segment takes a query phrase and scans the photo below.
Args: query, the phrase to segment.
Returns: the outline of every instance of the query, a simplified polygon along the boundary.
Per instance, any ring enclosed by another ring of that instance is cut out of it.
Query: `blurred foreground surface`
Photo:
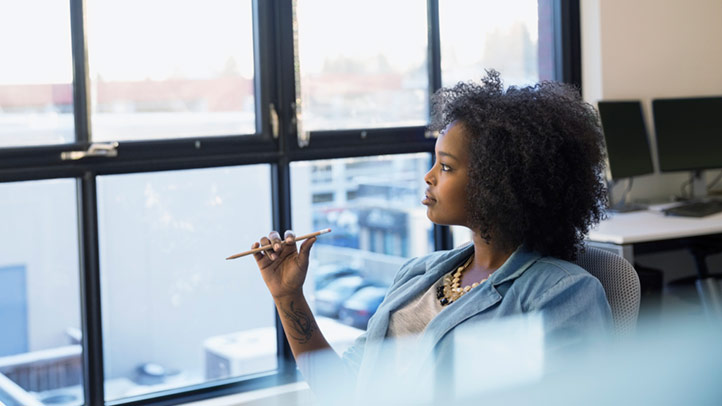
[[[435,370],[427,364],[411,362],[399,364],[395,357],[389,356],[382,367],[374,370],[375,377],[362,389],[348,390],[328,361],[333,354],[316,354],[298,363],[314,392],[318,404],[398,404],[429,405],[436,404],[475,405],[479,403],[513,405],[542,404],[567,405],[599,405],[622,404],[647,405],[722,405],[722,318],[692,318],[681,316],[660,321],[642,323],[634,336],[621,338],[597,337],[583,344],[560,347],[544,341],[541,318],[534,316],[506,319],[472,330],[461,330],[455,333],[453,352],[440,361],[444,366]],[[390,351],[403,347],[406,353],[413,354],[413,345],[421,345],[416,339],[383,343]]]

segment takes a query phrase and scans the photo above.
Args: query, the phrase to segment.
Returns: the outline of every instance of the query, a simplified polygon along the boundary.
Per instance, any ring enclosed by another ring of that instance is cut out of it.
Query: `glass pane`
[[[428,153],[300,162],[292,163],[292,201],[294,229],[299,234],[331,227],[332,232],[320,237],[313,248],[305,291],[322,331],[333,347],[341,353],[365,328],[369,317],[374,313],[400,266],[409,258],[426,254],[433,250],[432,224],[426,216],[426,209],[421,203],[426,186],[422,179],[432,163]]]
[[[83,403],[82,360],[79,268],[78,255],[78,235],[75,181],[70,179],[24,182],[0,184],[0,223],[3,231],[0,236],[0,402],[9,405],[26,405],[49,404],[78,405]]]
[[[428,93],[426,0],[400,0],[396,1],[372,0],[353,2],[342,2],[334,0],[305,0],[297,2],[298,42],[304,130],[323,130],[423,125],[427,123],[427,105]]]
[[[211,0],[203,2],[168,0],[88,0],[88,52],[92,97],[92,127],[94,140],[128,140],[247,134],[255,134],[253,36],[251,0]]]
[[[137,174],[101,176],[98,181],[99,232],[106,389],[106,399],[110,400],[196,384],[218,379],[274,370],[277,366],[274,306],[252,257],[226,261],[227,256],[249,249],[252,243],[271,229],[270,167],[266,165]],[[253,190],[253,198],[249,200],[248,190]]]
[[[541,79],[553,79],[553,45],[551,11],[551,2],[544,0],[527,0],[509,1],[487,0],[450,0],[439,2],[442,79],[443,86],[451,86],[460,81],[478,80],[484,75],[485,69],[497,69],[506,85],[525,85],[537,82]]]
[[[65,1],[45,0],[28,0],[15,2],[7,1],[0,3],[0,51],[2,58],[0,65],[0,147],[68,143],[74,140],[72,78],[72,54],[71,49],[69,3]]]
[[[473,235],[472,231],[469,228],[460,226],[450,226],[452,237],[452,241],[453,247],[459,247],[468,243],[472,241]]]

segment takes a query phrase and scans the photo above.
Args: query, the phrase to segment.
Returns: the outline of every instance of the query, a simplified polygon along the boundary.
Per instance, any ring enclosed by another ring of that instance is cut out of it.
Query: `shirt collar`
[[[492,285],[496,286],[515,279],[519,277],[535,262],[541,257],[540,253],[530,250],[526,245],[522,245],[517,248],[501,267],[500,267],[490,276],[489,281]]]
[[[489,281],[492,285],[496,286],[515,279],[521,276],[526,269],[542,256],[539,253],[531,250],[524,245],[520,245],[504,263],[490,276]],[[455,264],[460,264],[474,252],[474,246],[472,242],[447,252],[439,257],[435,260],[426,263],[427,270],[426,274],[428,278],[435,280],[451,270]]]

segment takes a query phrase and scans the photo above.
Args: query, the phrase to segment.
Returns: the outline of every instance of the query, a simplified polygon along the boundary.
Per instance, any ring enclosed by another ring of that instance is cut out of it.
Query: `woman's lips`
[[[436,201],[436,200],[427,193],[426,193],[423,200],[420,202],[424,205],[431,205],[437,202]]]

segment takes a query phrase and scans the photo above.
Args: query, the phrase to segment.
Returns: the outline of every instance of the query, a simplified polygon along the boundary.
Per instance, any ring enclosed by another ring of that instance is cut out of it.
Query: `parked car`
[[[387,291],[387,287],[383,286],[376,286],[372,285],[361,288],[345,301],[344,301],[339,310],[339,320],[345,324],[362,329],[366,329],[369,319],[376,311],[378,307],[383,300]]]
[[[360,275],[360,271],[359,270],[346,265],[336,264],[326,264],[313,269],[313,277],[315,290],[321,289],[327,286],[331,282],[343,276]]]
[[[332,281],[322,289],[316,291],[315,300],[316,314],[334,318],[338,316],[339,309],[342,303],[358,290],[371,284],[359,275],[351,275],[338,278]]]

